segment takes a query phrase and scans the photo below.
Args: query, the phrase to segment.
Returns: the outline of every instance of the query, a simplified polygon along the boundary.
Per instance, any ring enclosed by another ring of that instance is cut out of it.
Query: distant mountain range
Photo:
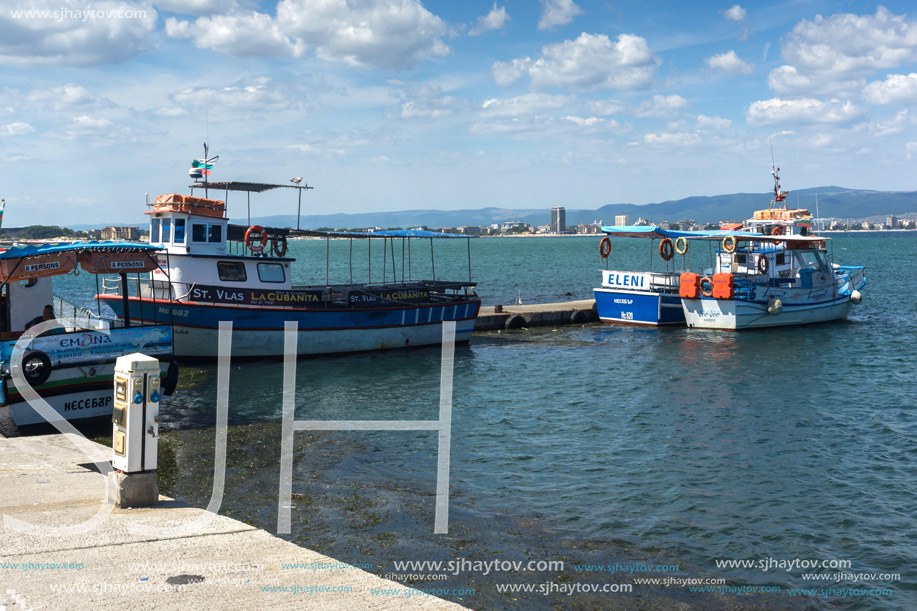
[[[754,211],[768,206],[773,193],[739,193],[713,196],[695,196],[682,199],[642,205],[628,204],[609,204],[594,210],[566,208],[566,222],[568,226],[602,221],[606,224],[613,224],[615,215],[628,215],[631,223],[642,217],[652,222],[692,219],[701,223],[729,220],[740,221],[751,217]],[[412,210],[389,212],[370,212],[347,214],[303,215],[299,224],[302,229],[358,227],[452,227],[520,221],[536,226],[550,224],[549,208],[523,209],[488,207],[479,209],[447,210]],[[857,219],[876,218],[891,214],[900,216],[907,213],[917,213],[917,192],[890,192],[852,189],[830,186],[791,191],[788,201],[790,207],[808,208],[815,215],[817,194],[819,215],[824,218]],[[280,227],[295,227],[297,220],[295,214],[252,217],[252,224]],[[99,228],[104,225],[71,225],[72,229],[82,230]],[[236,218],[232,223],[245,224],[248,219]]]

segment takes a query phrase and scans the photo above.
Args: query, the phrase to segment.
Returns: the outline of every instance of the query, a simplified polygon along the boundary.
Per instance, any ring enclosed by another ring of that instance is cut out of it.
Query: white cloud
[[[298,57],[304,53],[305,45],[299,40],[292,40],[283,34],[275,21],[267,14],[252,12],[247,14],[219,15],[198,18],[193,24],[170,17],[165,22],[165,33],[172,38],[190,38],[198,48],[206,48],[240,57],[256,56],[267,57],[289,56]]]
[[[526,74],[530,68],[532,63],[531,59],[526,57],[514,59],[509,62],[495,62],[492,67],[492,74],[497,85],[504,86],[511,84]]]
[[[345,63],[354,66],[397,70],[410,68],[423,58],[433,55],[445,56],[451,51],[441,38],[448,32],[445,23],[422,6],[419,0],[338,0],[319,2],[308,0],[282,0],[277,7],[277,24],[287,36],[300,38],[308,45],[315,47],[317,56],[325,61]]]
[[[570,116],[565,116],[563,119],[580,127],[587,128],[617,129],[619,125],[618,121],[611,119],[606,119],[593,116],[588,117]]]
[[[871,138],[882,138],[902,133],[907,128],[914,126],[917,121],[909,114],[908,110],[901,110],[894,117],[887,120],[864,123],[856,128],[867,131]]]
[[[697,133],[691,132],[671,132],[669,133],[649,133],[644,136],[644,143],[651,145],[677,146],[681,147],[688,146],[693,146],[701,143],[702,139]]]
[[[57,110],[79,108],[97,108],[115,106],[111,101],[93,94],[80,85],[70,83],[65,85],[43,88],[37,88],[30,91],[26,96],[28,103],[33,104],[43,109],[52,109]]]
[[[28,124],[23,122],[15,122],[0,126],[0,136],[10,136],[21,135],[33,132],[34,128]]]
[[[469,36],[477,36],[485,32],[502,29],[506,26],[507,21],[510,19],[506,12],[505,6],[498,8],[496,2],[494,2],[492,10],[486,15],[478,18],[477,23],[469,32]]]
[[[185,89],[170,96],[175,108],[193,107],[210,109],[212,118],[217,111],[254,112],[260,113],[281,111],[304,106],[301,100],[291,100],[283,86],[265,78],[259,78],[250,83],[217,88],[202,87]]]
[[[405,96],[402,100],[400,117],[405,118],[439,118],[451,115],[456,111],[466,109],[468,105],[467,100],[444,94],[443,89],[439,87],[423,86],[409,92],[409,97]]]
[[[6,5],[0,13],[0,63],[15,66],[58,65],[89,65],[121,62],[140,53],[151,46],[151,33],[156,29],[157,13],[149,3],[108,0],[90,3],[79,0],[34,0],[19,4],[21,9],[32,11],[34,16],[26,17]],[[46,11],[44,18],[37,16],[41,11]]]
[[[338,156],[345,155],[346,151],[341,149],[321,148],[315,147],[305,143],[301,144],[293,145],[288,146],[290,149],[297,150],[302,153],[314,156],[327,156],[331,155]]]
[[[542,57],[536,60],[527,57],[515,59],[510,62],[496,62],[492,68],[495,80],[499,85],[506,85],[525,75],[529,76],[534,88],[564,87],[587,90],[608,89],[631,90],[646,88],[651,84],[659,61],[651,52],[644,38],[630,34],[621,34],[614,43],[604,34],[591,34],[583,33],[576,39],[542,47]]]
[[[619,114],[625,112],[628,108],[626,104],[613,100],[597,100],[586,102],[586,106],[591,113],[598,115],[610,115]]]
[[[191,38],[197,46],[238,56],[299,57],[310,48],[314,48],[316,56],[324,61],[345,63],[351,66],[397,70],[410,68],[423,58],[433,55],[447,55],[451,50],[441,39],[448,32],[445,23],[423,7],[419,0],[331,0],[320,2],[309,0],[282,0],[277,4],[276,17],[253,11],[201,17],[193,23],[168,17],[165,32],[172,38]]]
[[[538,0],[542,3],[543,11],[538,24],[538,30],[544,30],[552,28],[559,25],[565,25],[571,23],[574,17],[583,13],[582,9],[572,0]]]
[[[909,161],[917,156],[917,142],[907,142],[906,147],[906,156]]]
[[[809,94],[813,92],[824,94],[835,94],[843,92],[850,92],[862,88],[864,84],[864,79],[855,79],[845,80],[837,78],[833,79],[826,79],[816,76],[812,78],[801,73],[794,66],[784,65],[771,71],[768,76],[768,85],[777,94],[788,96]]]
[[[720,70],[729,74],[750,74],[754,68],[751,65],[745,62],[738,57],[733,49],[728,52],[712,56],[705,59],[705,63],[709,68]]]
[[[744,20],[746,16],[746,10],[739,5],[735,4],[730,8],[721,12],[726,19],[737,22],[740,22]]]
[[[757,125],[792,124],[847,124],[862,116],[862,110],[848,100],[843,101],[836,98],[826,101],[809,98],[786,100],[778,98],[774,98],[769,100],[757,101],[751,104],[747,112],[747,122]]]
[[[711,117],[703,115],[698,115],[696,119],[698,129],[724,130],[730,127],[732,123],[729,119],[718,117]]]
[[[156,116],[164,118],[174,118],[184,116],[188,114],[188,113],[185,109],[176,107],[163,107],[155,109],[151,112]]]
[[[917,73],[911,73],[907,75],[899,74],[889,74],[884,82],[877,81],[869,83],[864,90],[864,98],[871,104],[879,105],[888,104],[912,104],[917,103]]]
[[[401,118],[439,118],[451,115],[454,110],[450,107],[457,103],[457,99],[448,96],[442,98],[425,100],[412,100],[402,103]]]
[[[671,95],[667,96],[659,95],[654,95],[651,100],[645,100],[635,112],[636,116],[641,117],[670,117],[677,114],[688,105],[687,100],[678,95]]]
[[[820,15],[811,20],[800,21],[785,38],[781,54],[787,65],[774,70],[769,78],[769,84],[778,94],[799,93],[834,93],[862,86],[866,77],[876,70],[892,68],[917,58],[917,25],[903,16],[896,16],[880,5],[874,15],[837,14],[826,18]]]
[[[112,125],[111,121],[103,118],[92,117],[87,115],[74,117],[72,121],[73,126],[77,128],[89,130],[96,130],[108,128]]]
[[[541,94],[531,93],[508,99],[489,99],[482,104],[481,115],[489,117],[516,117],[532,115],[562,108],[572,101],[571,96]]]

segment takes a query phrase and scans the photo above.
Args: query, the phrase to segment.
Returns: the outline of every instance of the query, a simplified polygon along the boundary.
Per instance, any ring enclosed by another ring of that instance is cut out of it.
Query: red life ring
[[[659,248],[659,252],[661,257],[664,261],[668,261],[672,259],[674,255],[674,249],[673,242],[671,238],[665,237],[660,243]]]
[[[285,256],[288,249],[288,245],[286,236],[280,235],[274,237],[272,241],[271,248],[274,255],[281,258]]]
[[[263,227],[257,225],[253,225],[246,230],[244,241],[246,246],[254,253],[259,253],[263,251],[267,244],[268,240],[268,236]],[[254,232],[260,235],[260,244],[252,244],[251,236]]]
[[[601,258],[605,259],[609,256],[611,249],[611,243],[610,238],[606,236],[601,239],[599,249]]]
[[[713,293],[713,284],[710,278],[705,276],[699,281],[699,285],[701,292],[704,297],[712,297]],[[707,288],[705,290],[705,283]]]
[[[758,257],[757,268],[759,272],[764,275],[768,274],[769,266],[769,261],[766,256],[762,254]]]

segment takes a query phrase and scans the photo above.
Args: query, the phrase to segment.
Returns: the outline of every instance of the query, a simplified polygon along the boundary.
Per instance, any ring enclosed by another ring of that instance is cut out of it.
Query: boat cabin
[[[775,286],[793,286],[797,288],[816,288],[829,285],[834,281],[832,266],[824,246],[824,240],[812,238],[804,239],[800,237],[787,239],[785,247],[772,242],[752,242],[747,245],[737,248],[731,253],[724,249],[717,250],[714,269],[705,270],[705,275],[711,275],[715,273],[731,273],[738,276],[765,278],[767,284]]]
[[[150,215],[150,244],[162,248],[163,254],[159,255],[161,269],[153,269],[152,282],[145,282],[140,296],[161,299],[189,297],[193,300],[209,300],[216,295],[209,295],[219,286],[223,293],[236,289],[288,290],[292,288],[290,268],[293,259],[282,256],[286,251],[286,232],[282,230],[266,230],[257,226],[247,229],[231,225],[225,215],[225,201],[172,194],[158,196],[146,214]],[[168,292],[170,285],[173,292],[171,297]],[[234,243],[236,252],[231,252]]]

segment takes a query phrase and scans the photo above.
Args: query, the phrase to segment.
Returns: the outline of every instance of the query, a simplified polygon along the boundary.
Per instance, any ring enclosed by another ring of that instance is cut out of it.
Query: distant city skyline
[[[126,0],[96,5],[75,0],[31,0],[20,8],[0,8],[0,193],[7,201],[4,225],[132,222],[144,211],[144,193],[186,192],[192,159],[202,157],[205,139],[216,156],[212,179],[287,183],[295,177],[316,189],[303,193],[303,214],[361,213],[431,208],[449,210],[484,207],[593,209],[616,203],[648,204],[698,195],[765,192],[770,187],[771,141],[786,190],[826,185],[886,191],[914,191],[917,165],[917,22],[910,3],[814,0],[795,3],[669,2],[642,5],[573,0],[457,2],[406,0],[343,0],[339,2]],[[293,190],[252,198],[252,217],[297,212]],[[244,200],[230,198],[230,213],[237,217]]]

